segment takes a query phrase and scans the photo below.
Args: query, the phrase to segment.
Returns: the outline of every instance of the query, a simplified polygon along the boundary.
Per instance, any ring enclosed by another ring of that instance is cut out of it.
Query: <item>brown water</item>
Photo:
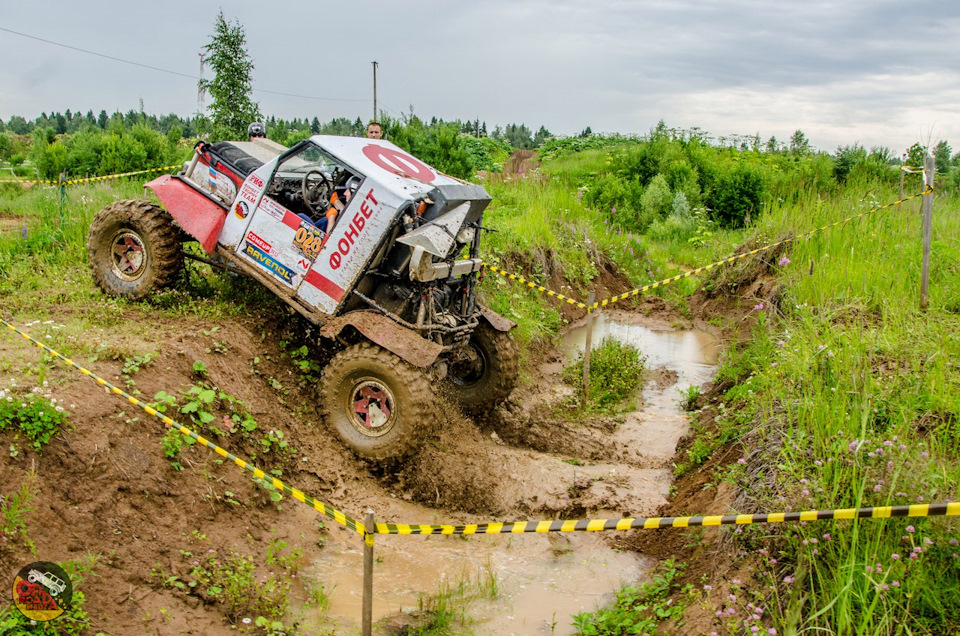
[[[476,635],[541,634],[569,635],[574,633],[571,616],[608,604],[621,587],[642,581],[654,562],[638,554],[612,550],[598,533],[568,533],[473,536],[378,536],[374,572],[374,620],[417,608],[420,596],[434,595],[443,582],[453,586],[462,581],[496,580],[499,597],[474,600],[468,611],[475,621],[471,628]],[[592,337],[596,345],[606,335],[635,345],[647,356],[649,369],[666,368],[669,380],[649,383],[642,390],[644,406],[629,415],[611,436],[631,461],[574,468],[547,454],[527,459],[532,462],[590,474],[599,471],[622,476],[627,491],[626,500],[635,502],[634,515],[651,514],[655,507],[665,502],[672,479],[670,463],[678,440],[687,430],[687,417],[677,408],[681,390],[707,382],[712,376],[720,352],[716,340],[705,332],[650,327],[643,317],[617,312],[597,316]],[[344,628],[346,634],[356,630],[362,606],[362,543],[344,533],[332,533],[330,542],[303,575],[323,580],[330,600],[326,620]],[[561,350],[571,359],[584,347],[585,323],[572,326],[563,336]],[[404,508],[402,518],[432,523],[451,521],[437,518],[437,511],[419,505],[396,502]],[[618,517],[623,511],[602,511],[595,516]],[[531,451],[517,449],[518,456]]]

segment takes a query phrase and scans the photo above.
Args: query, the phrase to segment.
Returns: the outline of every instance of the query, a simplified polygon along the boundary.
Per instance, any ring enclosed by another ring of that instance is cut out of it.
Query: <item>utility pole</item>
[[[204,101],[205,91],[198,83],[198,93],[197,97],[198,101],[198,115],[203,115],[204,109]],[[199,51],[200,65],[200,79],[202,83],[204,72],[205,60],[203,51]]]
[[[373,121],[378,121],[377,116],[377,68],[378,64],[377,60],[372,62],[373,68]]]

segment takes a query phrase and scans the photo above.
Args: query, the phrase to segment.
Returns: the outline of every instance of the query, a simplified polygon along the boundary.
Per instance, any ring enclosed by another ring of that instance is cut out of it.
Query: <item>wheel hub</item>
[[[396,418],[395,399],[392,392],[387,386],[376,380],[364,380],[356,385],[352,392],[350,401],[351,409],[351,422],[362,433],[369,436],[379,436],[385,434],[392,426]]]
[[[115,275],[125,281],[133,281],[139,278],[145,270],[147,261],[144,243],[138,235],[129,231],[122,231],[116,235],[111,243],[112,269]]]
[[[472,343],[463,347],[455,359],[452,360],[449,375],[451,381],[460,386],[470,386],[475,384],[482,379],[486,371],[487,365],[487,361],[482,351],[478,350]]]

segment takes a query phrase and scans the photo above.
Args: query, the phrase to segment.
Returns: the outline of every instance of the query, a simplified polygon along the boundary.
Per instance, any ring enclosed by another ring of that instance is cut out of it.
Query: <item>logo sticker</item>
[[[40,561],[31,563],[20,570],[14,579],[13,586],[13,601],[18,610],[28,619],[43,622],[50,621],[58,617],[69,608],[72,600],[72,583],[64,570],[59,566],[53,563]]]
[[[248,241],[259,248],[263,251],[268,254],[272,253],[272,245],[263,239],[253,232],[249,232],[246,237]]]
[[[258,264],[274,274],[288,284],[292,282],[294,272],[276,260],[254,244],[248,240],[245,246],[244,253]]]
[[[249,206],[245,200],[239,200],[236,204],[234,208],[235,215],[240,219],[244,219],[248,216],[249,212]]]

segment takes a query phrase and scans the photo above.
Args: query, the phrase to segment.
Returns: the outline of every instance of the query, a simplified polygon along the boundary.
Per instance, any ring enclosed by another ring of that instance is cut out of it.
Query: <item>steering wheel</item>
[[[312,169],[304,175],[301,186],[303,200],[311,209],[317,212],[322,213],[326,211],[325,204],[331,193],[333,186],[329,178],[321,171],[317,169]]]

